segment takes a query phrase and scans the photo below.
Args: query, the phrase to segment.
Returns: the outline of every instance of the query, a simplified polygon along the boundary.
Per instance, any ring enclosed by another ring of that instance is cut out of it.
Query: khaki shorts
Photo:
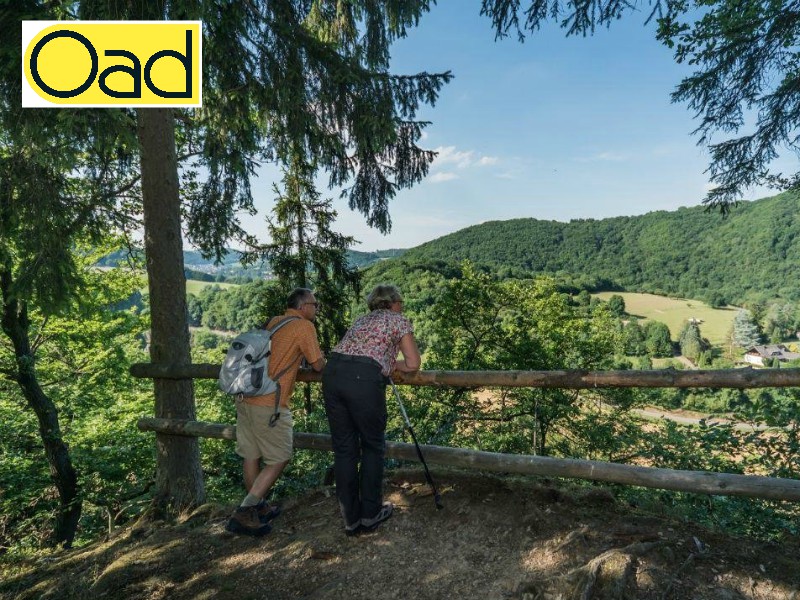
[[[284,407],[279,407],[279,417],[274,427],[269,427],[269,421],[274,412],[274,406],[262,406],[247,404],[241,400],[237,400],[237,429],[236,452],[245,459],[255,459],[262,458],[265,464],[274,464],[289,461],[292,455],[293,447],[293,421],[291,411]]]

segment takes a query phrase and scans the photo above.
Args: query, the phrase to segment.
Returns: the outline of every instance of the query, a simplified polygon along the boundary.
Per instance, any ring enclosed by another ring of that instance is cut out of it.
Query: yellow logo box
[[[22,107],[200,107],[202,103],[202,25],[200,21],[22,21]]]

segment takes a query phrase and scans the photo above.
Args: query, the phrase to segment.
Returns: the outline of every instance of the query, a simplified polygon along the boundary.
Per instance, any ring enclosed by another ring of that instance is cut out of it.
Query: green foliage
[[[454,265],[468,258],[479,268],[489,268],[494,273],[522,278],[537,274],[551,274],[564,291],[624,290],[694,298],[707,298],[712,294],[717,303],[728,302],[740,305],[747,301],[781,298],[785,301],[800,301],[800,288],[795,283],[795,270],[800,261],[800,195],[788,193],[775,197],[742,204],[725,219],[714,213],[706,213],[702,207],[684,208],[671,212],[659,211],[640,216],[574,220],[568,223],[522,219],[490,222],[469,227],[408,250],[398,262],[402,264],[435,263],[439,261]],[[385,269],[391,260],[375,266]]]
[[[749,348],[761,343],[761,335],[757,324],[749,310],[741,309],[737,314],[734,320],[733,327],[733,342],[738,346],[745,348]]]
[[[702,353],[710,348],[707,341],[703,339],[700,333],[699,327],[697,323],[692,321],[686,321],[678,337],[678,341],[682,355],[692,360],[699,362]],[[704,360],[708,360],[707,356]]]
[[[360,276],[357,269],[349,265],[347,258],[347,248],[353,244],[354,238],[336,233],[331,228],[337,215],[330,199],[322,200],[314,185],[314,168],[295,153],[288,168],[284,171],[283,191],[276,185],[274,189],[277,196],[273,211],[275,219],[268,219],[271,242],[262,251],[272,265],[275,274],[288,291],[295,287],[311,287],[324,310],[318,312],[316,323],[323,351],[329,351],[344,333],[349,325],[347,308],[352,294],[357,295],[360,289]]]
[[[793,133],[798,125],[798,87],[797,52],[788,49],[797,45],[800,26],[792,3],[749,0],[735,2],[719,0],[714,2],[668,2],[669,11],[659,20],[658,38],[674,50],[676,61],[694,66],[696,70],[682,81],[672,96],[675,101],[685,102],[702,118],[697,130],[702,144],[709,144],[711,159],[710,171],[712,180],[717,184],[707,195],[706,203],[724,208],[738,201],[746,188],[765,183],[780,187],[797,187],[798,175],[770,175],[769,169],[780,148],[788,147],[795,151]],[[709,143],[718,133],[735,134],[731,139]],[[755,118],[744,118],[747,113],[754,113]]]
[[[285,312],[286,290],[277,282],[257,281],[251,283],[226,289],[211,285],[205,288],[196,296],[190,295],[187,301],[191,325],[200,325],[212,329],[241,332],[258,327],[263,327],[270,317]]]
[[[800,315],[797,305],[791,303],[779,302],[775,302],[768,306],[762,321],[763,325],[763,330],[771,343],[778,343],[794,336],[800,325]]]
[[[632,356],[641,356],[647,354],[647,348],[645,344],[645,334],[643,329],[636,318],[633,318],[624,326],[623,333],[624,354]]]
[[[612,315],[619,317],[623,316],[625,313],[625,302],[623,297],[619,295],[615,294],[609,298],[608,303],[608,308]]]
[[[38,312],[31,314],[31,330],[37,342],[36,357],[37,371],[42,385],[55,402],[61,420],[63,437],[70,447],[72,459],[79,474],[80,496],[84,506],[78,533],[78,543],[91,539],[111,523],[123,523],[136,516],[148,498],[146,494],[153,477],[153,443],[137,431],[135,424],[137,418],[152,411],[151,383],[131,378],[127,371],[131,363],[146,360],[143,350],[143,333],[147,325],[135,311],[113,311],[108,309],[127,297],[139,285],[138,278],[122,270],[103,272],[87,269],[83,274],[85,284],[83,296],[72,304],[68,316],[46,316]],[[32,411],[24,410],[25,402],[17,385],[8,379],[0,380],[0,486],[5,492],[0,497],[0,546],[18,551],[41,546],[52,532],[57,497],[47,464],[42,460],[37,421]],[[0,368],[13,361],[10,347],[3,343],[0,347]]]
[[[610,369],[621,340],[612,316],[604,306],[599,306],[589,315],[573,306],[568,297],[557,290],[552,280],[500,281],[478,271],[469,263],[463,263],[461,277],[443,282],[441,297],[436,300],[432,334],[425,356],[425,368],[462,370],[495,369],[546,370],[569,368],[582,369]],[[626,390],[605,390],[579,395],[575,391],[516,388],[502,391],[490,404],[467,390],[423,390],[418,393],[429,402],[420,418],[428,424],[425,433],[438,443],[514,452],[553,453],[567,455],[579,452],[609,456],[620,450],[628,420],[621,417],[621,408],[631,404],[634,396]],[[602,399],[609,408],[597,410],[596,402]],[[420,405],[412,401],[417,411]]]
[[[644,326],[643,331],[645,339],[644,343],[646,351],[650,356],[655,358],[662,357],[669,357],[673,355],[672,344],[669,329],[665,324],[658,321],[648,321]]]
[[[362,269],[388,258],[397,258],[401,256],[405,253],[406,249],[398,249],[378,250],[374,252],[366,252],[349,249],[347,252],[347,259],[349,264],[357,268]]]

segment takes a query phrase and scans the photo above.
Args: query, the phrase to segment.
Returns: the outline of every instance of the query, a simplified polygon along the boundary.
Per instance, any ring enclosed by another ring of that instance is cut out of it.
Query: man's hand
[[[303,357],[299,366],[299,370],[305,372],[309,372],[313,371],[320,372],[324,367],[326,363],[324,357],[317,360],[316,362],[309,364],[307,360]]]

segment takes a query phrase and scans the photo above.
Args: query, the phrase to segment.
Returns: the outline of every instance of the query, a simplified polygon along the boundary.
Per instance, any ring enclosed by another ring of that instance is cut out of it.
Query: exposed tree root
[[[564,574],[541,581],[524,584],[518,588],[518,597],[522,600],[570,600],[574,599],[587,600],[624,600],[635,597],[633,577],[638,558],[664,543],[660,542],[636,542],[625,547],[611,549],[597,556],[584,565],[573,569]],[[569,535],[574,540],[582,532],[579,530]],[[559,546],[563,548],[567,543],[567,539]]]

